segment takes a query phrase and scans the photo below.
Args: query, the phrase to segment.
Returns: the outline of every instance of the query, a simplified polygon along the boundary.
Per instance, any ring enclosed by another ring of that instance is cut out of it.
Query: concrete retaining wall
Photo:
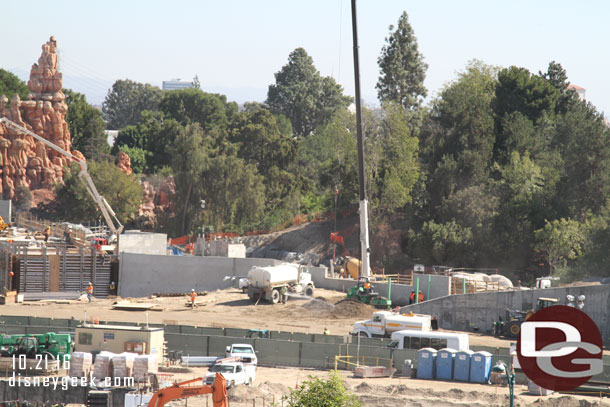
[[[465,330],[477,329],[483,331],[491,331],[492,324],[500,317],[505,318],[507,308],[522,310],[534,309],[538,298],[543,297],[558,298],[560,304],[565,304],[566,295],[570,294],[575,296],[582,295],[586,296],[584,311],[590,316],[600,329],[604,342],[610,342],[610,285],[594,285],[590,286],[568,287],[528,290],[478,293],[453,295],[435,299],[404,307],[401,310],[438,316],[439,326],[444,329]]]
[[[430,299],[446,296],[450,294],[451,284],[451,278],[447,276],[433,275],[423,275],[415,274],[415,278],[419,278],[419,288],[427,300],[428,294],[428,285],[430,285]],[[315,287],[340,291],[345,292],[356,284],[355,280],[349,279],[340,279],[327,277],[327,267],[309,267]],[[409,304],[409,297],[411,292],[415,290],[414,286],[401,284],[391,284],[391,298],[393,305],[398,305],[400,306]],[[374,283],[375,291],[379,292],[382,296],[387,296],[388,290],[388,284],[382,283]]]
[[[182,256],[168,256],[125,253],[121,253],[118,287],[118,295],[124,297],[137,297],[148,296],[154,293],[169,293],[188,292],[192,289],[199,291],[210,291],[227,288],[232,285],[232,281],[224,281],[224,277],[229,276],[242,277],[247,276],[248,270],[254,266],[267,266],[281,263],[280,261],[272,259]]]

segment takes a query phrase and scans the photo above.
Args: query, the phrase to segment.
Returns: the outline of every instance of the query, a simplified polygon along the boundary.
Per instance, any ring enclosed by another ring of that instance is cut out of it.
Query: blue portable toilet
[[[473,353],[471,357],[470,374],[470,382],[475,383],[489,383],[490,378],[492,355],[491,353],[484,351],[479,351]]]
[[[452,380],[453,375],[455,355],[457,351],[453,349],[449,348],[445,348],[438,351],[436,361],[436,379],[445,380]]]
[[[470,379],[470,373],[471,357],[474,352],[470,350],[456,352],[455,356],[453,376],[453,380],[460,381],[468,382]]]
[[[418,355],[417,376],[418,379],[435,379],[435,370],[436,364],[437,350],[432,348],[423,348],[418,351]]]

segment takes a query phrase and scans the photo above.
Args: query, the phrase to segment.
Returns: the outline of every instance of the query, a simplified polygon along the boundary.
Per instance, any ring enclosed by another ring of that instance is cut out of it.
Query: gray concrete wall
[[[314,283],[317,288],[323,288],[345,292],[356,284],[355,280],[349,279],[345,279],[327,278],[327,267],[309,267]],[[430,298],[436,298],[449,295],[450,291],[451,278],[446,276],[434,275],[420,275],[416,274],[415,277],[420,279],[420,289],[426,298],[428,294],[428,283],[430,279]],[[412,285],[392,284],[391,289],[391,300],[394,305],[408,305],[410,293],[416,289]],[[382,295],[387,297],[388,289],[388,285],[384,283],[374,283],[375,290]]]
[[[6,223],[10,223],[11,222],[12,210],[12,201],[10,200],[0,200],[0,214]]]
[[[593,285],[591,286],[566,287],[530,290],[462,294],[447,296],[401,308],[405,311],[434,315],[438,317],[440,327],[444,329],[469,330],[476,328],[482,331],[490,330],[494,321],[497,321],[499,317],[505,318],[505,312],[507,308],[523,310],[534,309],[538,298],[543,297],[558,298],[560,304],[565,304],[566,294],[586,296],[584,311],[592,318],[600,329],[604,342],[608,342],[610,338],[610,285]]]
[[[161,255],[167,255],[167,235],[160,233],[147,233],[136,231],[128,231],[120,235],[119,240],[119,252],[120,252]]]
[[[149,255],[145,254],[121,253],[118,287],[118,295],[124,297],[135,297],[148,296],[154,293],[171,293],[188,292],[192,289],[199,291],[210,291],[230,287],[233,283],[223,280],[225,276],[246,277],[249,269],[254,266],[267,266],[281,263],[280,261],[272,259],[182,256]]]

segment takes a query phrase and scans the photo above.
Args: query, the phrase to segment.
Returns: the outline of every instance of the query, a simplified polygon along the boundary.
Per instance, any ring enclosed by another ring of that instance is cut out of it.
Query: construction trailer
[[[76,327],[75,338],[75,351],[84,352],[97,353],[101,351],[107,351],[115,353],[130,352],[142,354],[148,354],[156,356],[159,363],[164,357],[164,329],[160,328],[148,327],[93,324],[84,324]]]

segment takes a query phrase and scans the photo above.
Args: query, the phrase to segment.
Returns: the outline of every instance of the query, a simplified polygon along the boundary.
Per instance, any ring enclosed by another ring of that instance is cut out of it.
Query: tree
[[[420,105],[421,101],[427,93],[424,83],[425,76],[428,66],[423,60],[423,55],[419,52],[416,38],[409,22],[407,13],[403,12],[399,20],[395,32],[392,24],[389,28],[390,33],[386,40],[386,44],[382,49],[378,62],[381,74],[377,83],[378,97],[381,102],[389,101],[398,103],[406,109],[412,109]]]
[[[536,230],[535,237],[537,242],[535,248],[544,253],[545,257],[550,269],[551,276],[556,267],[561,266],[565,267],[568,260],[574,260],[581,254],[584,237],[582,228],[579,222],[574,220],[561,218],[550,221],[546,221],[544,228]]]
[[[142,187],[135,176],[125,174],[113,163],[105,161],[99,162],[91,161],[87,163],[89,172],[99,192],[107,201],[123,225],[133,219],[137,213],[142,199]],[[59,219],[80,222],[99,219],[102,215],[98,207],[86,190],[84,185],[78,174],[80,168],[77,164],[73,163],[69,171],[64,171],[64,184],[56,184],[55,191],[56,197],[48,210],[54,219]]]
[[[328,380],[317,378],[311,376],[301,384],[299,388],[292,390],[288,396],[288,407],[360,407],[362,404],[355,395],[349,393],[346,389],[339,374],[335,371],[331,371]]]
[[[174,90],[165,92],[158,108],[164,113],[165,117],[173,119],[183,125],[191,123],[199,123],[200,127],[206,132],[216,129],[225,130],[238,111],[237,104],[233,102],[228,103],[224,95],[213,94],[204,92],[198,89],[188,88],[178,90]]]
[[[197,89],[201,89],[201,86],[200,81],[198,77],[198,75],[195,75],[192,82],[192,88]]]
[[[5,95],[10,100],[12,96],[16,93],[20,96],[21,100],[26,100],[30,91],[26,83],[20,79],[15,75],[8,71],[0,68],[0,96]]]
[[[176,207],[180,212],[181,222],[180,232],[183,235],[189,232],[193,221],[196,215],[196,211],[200,210],[200,206],[199,202],[202,197],[201,191],[197,189],[204,184],[203,174],[210,164],[209,159],[209,146],[200,125],[197,122],[186,126],[179,133],[171,150],[172,160],[172,167],[174,171],[174,178],[176,185],[176,198],[178,199]]]
[[[144,84],[133,81],[128,80],[117,80],[109,91],[102,106],[102,114],[107,123],[107,129],[120,129],[129,125],[134,125],[138,123],[141,115],[141,112],[145,110],[156,111],[163,92],[157,87],[148,84]]]
[[[89,104],[86,100],[85,95],[68,89],[64,89],[68,111],[66,115],[66,121],[68,124],[71,136],[72,148],[81,151],[87,159],[103,156],[109,154],[110,148],[104,131],[105,127],[101,112]]]
[[[272,113],[285,115],[291,122],[294,133],[299,137],[309,136],[318,127],[327,123],[337,110],[347,107],[352,99],[342,95],[342,87],[329,77],[322,77],[313,64],[313,60],[303,48],[298,48],[289,54],[288,64],[282,67],[280,71],[275,74],[275,83],[269,86],[266,103]]]

